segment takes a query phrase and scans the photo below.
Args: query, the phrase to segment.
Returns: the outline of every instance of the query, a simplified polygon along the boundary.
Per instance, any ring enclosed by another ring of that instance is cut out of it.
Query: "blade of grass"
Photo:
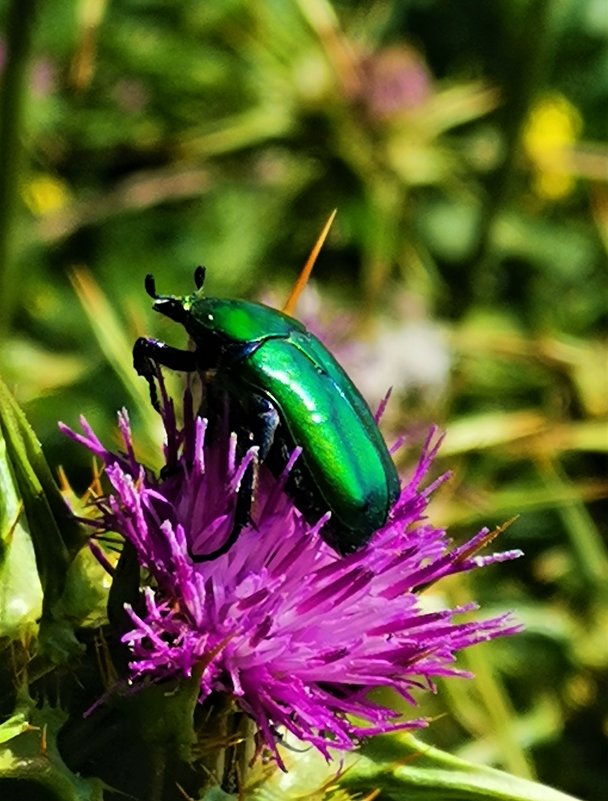
[[[569,537],[572,551],[578,563],[579,568],[589,586],[590,591],[600,596],[606,596],[608,583],[608,557],[602,537],[579,494],[571,494],[572,483],[554,460],[546,459],[539,463],[539,473],[546,487],[552,491],[570,496],[569,500],[557,506],[558,513],[561,517]]]
[[[103,352],[135,403],[147,429],[150,440],[154,440],[160,424],[160,418],[151,405],[146,383],[137,376],[132,365],[132,339],[127,335],[124,327],[105,296],[89,271],[83,266],[70,271],[70,279],[88,318],[95,336]]]

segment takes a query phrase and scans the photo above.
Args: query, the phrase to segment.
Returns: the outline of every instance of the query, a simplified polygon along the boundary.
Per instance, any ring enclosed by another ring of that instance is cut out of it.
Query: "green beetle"
[[[188,296],[157,295],[153,276],[146,276],[145,289],[154,300],[153,309],[182,324],[196,346],[192,351],[179,350],[152,338],[138,338],[133,350],[134,367],[150,384],[152,402],[158,408],[154,379],[156,363],[180,371],[214,371],[215,379],[238,409],[242,426],[251,441],[259,446],[259,456],[278,477],[295,447],[303,449],[288,477],[287,490],[307,521],[314,524],[329,509],[331,516],[321,529],[322,538],[341,555],[361,548],[385,522],[401,488],[396,469],[367,404],[340,365],[320,341],[298,321],[284,313],[255,302],[207,297],[203,294],[205,271],[201,266],[194,272],[196,291]],[[217,550],[209,554],[190,554],[198,562],[214,558],[230,549],[248,516],[250,498],[241,498],[232,536]],[[242,493],[251,495],[252,477],[242,485]]]

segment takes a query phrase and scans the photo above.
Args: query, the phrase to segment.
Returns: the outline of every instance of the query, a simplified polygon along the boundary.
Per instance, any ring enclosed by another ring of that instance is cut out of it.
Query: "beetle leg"
[[[258,460],[262,461],[268,453],[272,444],[275,432],[280,421],[279,415],[273,404],[262,396],[253,394],[247,401],[247,426],[237,425],[237,433],[240,443],[249,441],[258,446]],[[246,469],[238,490],[232,530],[226,541],[215,551],[202,557],[191,555],[194,561],[206,561],[214,559],[228,552],[235,543],[243,527],[252,524],[250,515],[253,495],[255,466],[252,461]]]
[[[254,464],[250,462],[243,475],[237,496],[232,530],[222,545],[212,552],[204,554],[194,554],[189,548],[189,554],[193,562],[197,563],[209,561],[216,559],[229,551],[236,542],[239,536],[241,531],[247,524],[251,524],[250,516],[254,479]]]
[[[276,408],[269,400],[261,395],[252,394],[247,403],[247,425],[251,439],[259,449],[259,460],[263,462],[269,452],[274,440],[276,431],[280,422],[280,418]]]
[[[156,365],[159,364],[178,371],[191,372],[197,370],[197,361],[195,352],[181,350],[168,345],[161,341],[151,338],[138,338],[133,348],[133,365],[136,372],[147,380],[150,390],[150,396],[153,407],[160,412],[158,396],[154,380],[156,376]]]
[[[231,421],[231,427],[237,431],[238,440],[242,447],[247,447],[251,444],[258,446],[258,460],[262,461],[268,453],[273,442],[275,433],[280,420],[277,410],[271,402],[262,396],[253,394],[244,404],[232,409],[236,416]],[[228,552],[236,542],[241,531],[247,525],[253,525],[250,517],[254,484],[255,466],[253,462],[248,465],[241,480],[237,495],[232,530],[224,543],[213,552],[201,555],[189,553],[194,562],[211,561]],[[213,397],[217,404],[217,397]]]

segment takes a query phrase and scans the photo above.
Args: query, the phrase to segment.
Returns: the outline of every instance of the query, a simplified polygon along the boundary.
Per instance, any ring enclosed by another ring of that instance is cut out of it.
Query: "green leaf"
[[[544,785],[485,766],[469,763],[415,739],[410,735],[401,734],[371,738],[365,745],[362,757],[354,762],[351,770],[345,773],[341,784],[351,790],[363,791],[378,788],[382,790],[382,799],[417,801],[540,801],[574,801],[573,797]]]
[[[82,778],[69,770],[62,758],[57,745],[57,736],[67,717],[63,711],[46,706],[37,710],[28,698],[22,708],[0,727],[0,787],[5,779],[18,781],[21,788],[21,798],[27,798],[30,794],[38,796],[35,786],[44,788],[50,797],[63,801],[103,801],[103,782],[94,778]]]
[[[28,523],[9,457],[7,443],[0,427],[0,638],[9,638],[10,640],[27,639],[37,631],[37,623],[42,611],[42,588],[37,571],[35,556]]]
[[[26,716],[23,712],[21,712],[11,716],[10,718],[0,725],[0,745],[9,741],[31,728]]]
[[[42,623],[51,627],[43,636],[42,642],[52,649],[52,659],[62,661],[77,649],[77,644],[70,625],[61,620],[60,600],[64,591],[68,569],[74,555],[85,541],[81,529],[71,515],[52,476],[39,442],[21,410],[2,381],[0,381],[0,434],[2,446],[0,471],[3,488],[0,522],[3,548],[1,570],[3,603],[0,613],[3,624],[9,628],[16,625],[15,611],[25,608],[27,624],[33,623],[38,615],[36,596],[37,587],[42,586]]]

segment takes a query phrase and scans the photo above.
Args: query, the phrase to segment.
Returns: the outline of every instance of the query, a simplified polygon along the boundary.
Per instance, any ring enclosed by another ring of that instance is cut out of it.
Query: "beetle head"
[[[189,314],[190,302],[190,297],[182,297],[171,295],[159,295],[156,290],[155,280],[152,274],[147,274],[145,280],[145,288],[148,295],[154,299],[153,309],[175,321],[185,324]],[[198,290],[202,289],[205,276],[205,268],[199,266],[196,270],[194,276],[195,285]]]

